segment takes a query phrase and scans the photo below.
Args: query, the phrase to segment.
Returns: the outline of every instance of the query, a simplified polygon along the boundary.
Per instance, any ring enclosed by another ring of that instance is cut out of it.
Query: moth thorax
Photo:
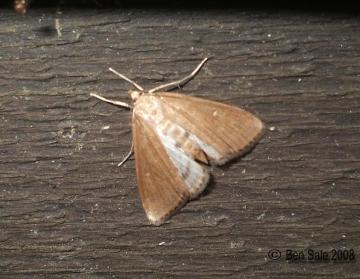
[[[136,102],[139,97],[144,93],[139,91],[134,90],[130,90],[129,93],[133,102]]]

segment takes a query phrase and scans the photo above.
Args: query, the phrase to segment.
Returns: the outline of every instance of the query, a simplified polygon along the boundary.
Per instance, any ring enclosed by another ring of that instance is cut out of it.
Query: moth
[[[29,0],[14,0],[14,10],[18,13],[25,14],[27,12],[29,3]]]
[[[201,98],[165,92],[175,88],[179,88],[190,80],[197,74],[208,59],[206,57],[189,75],[180,80],[159,86],[147,91],[133,81],[111,68],[108,69],[137,88],[129,91],[133,105],[108,99],[93,93],[89,95],[106,102],[122,107],[132,109],[132,143],[130,151],[119,165],[123,164],[134,152],[136,164],[137,181],[143,207],[150,222],[155,225],[161,225],[189,201],[199,196],[206,187],[209,180],[208,164],[222,165],[230,160],[247,152],[257,143],[263,134],[264,126],[261,120],[252,114],[240,108],[222,103]]]

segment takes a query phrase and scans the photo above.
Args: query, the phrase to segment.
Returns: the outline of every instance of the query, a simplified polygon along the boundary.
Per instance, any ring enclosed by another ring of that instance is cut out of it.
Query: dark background
[[[355,5],[303,2],[294,7],[288,3],[274,2],[269,4],[218,2],[201,3],[179,2],[155,2],[85,1],[34,1],[25,15],[14,14],[11,1],[2,4],[0,14],[0,278],[9,278],[248,278],[355,278],[359,276],[360,230],[359,186],[360,168],[359,142],[360,138],[360,24]],[[129,86],[106,69],[110,66],[127,75],[147,89],[183,77],[205,56],[212,57],[197,77],[180,91],[186,94],[210,98],[244,108],[258,115],[267,125],[266,134],[252,152],[223,168],[212,168],[212,181],[202,196],[188,204],[162,227],[148,225],[137,191],[134,160],[130,160],[121,169],[116,166],[130,147],[131,132],[129,112],[101,102],[89,96],[91,92],[122,101],[129,101],[127,93]],[[296,251],[355,250],[355,261],[286,261],[284,254],[289,249]],[[267,252],[276,248],[283,254],[279,260],[272,260]]]
[[[230,9],[237,8],[250,10],[277,10],[298,11],[329,12],[331,11],[336,13],[343,12],[355,14],[359,11],[359,5],[354,1],[313,1],[307,0],[295,2],[282,0],[268,1],[262,1],[258,0],[250,1],[233,1],[229,0],[217,1],[212,0],[208,1],[198,1],[176,0],[172,1],[160,0],[154,0],[150,1],[142,0],[67,0],[29,0],[30,7],[35,8],[52,8],[56,7],[69,8],[94,8],[98,9],[105,8],[109,9],[128,8],[174,8],[178,9],[185,8],[211,9],[215,8]],[[12,7],[14,2],[10,0],[0,2],[0,7]]]

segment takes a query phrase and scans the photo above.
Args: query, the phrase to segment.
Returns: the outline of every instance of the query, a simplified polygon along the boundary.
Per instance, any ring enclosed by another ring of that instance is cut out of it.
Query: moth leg
[[[124,107],[130,109],[133,107],[127,103],[113,100],[108,99],[98,95],[94,93],[90,93],[90,95],[97,98],[101,100],[117,106]]]
[[[94,93],[91,93],[90,95],[99,99],[106,102],[119,106],[131,109],[132,107],[132,106],[124,102],[116,101],[105,98]],[[132,143],[130,150],[126,156],[124,158],[118,165],[119,166],[123,165],[131,156],[133,153],[134,148],[134,144]]]
[[[132,155],[134,150],[134,146],[133,142],[132,142],[130,150],[126,156],[124,158],[118,165],[119,167],[123,165]]]
[[[160,90],[168,91],[175,88],[180,87],[187,83],[189,81],[195,76],[197,75],[197,74],[208,59],[209,58],[204,58],[196,68],[194,69],[192,73],[183,78],[179,80],[156,87],[148,91],[149,93],[153,93]]]

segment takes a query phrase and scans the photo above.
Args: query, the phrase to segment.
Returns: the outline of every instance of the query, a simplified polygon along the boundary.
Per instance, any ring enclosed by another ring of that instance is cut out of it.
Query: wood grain
[[[30,9],[27,15],[20,16],[11,10],[0,10],[0,278],[7,278],[318,278],[356,278],[360,273],[360,196],[359,188],[360,166],[360,18],[348,14],[231,10],[87,10],[46,10]],[[251,153],[229,165],[212,169],[213,179],[205,194],[199,199],[190,203],[161,228],[148,225],[137,190],[134,161],[130,161],[121,168],[116,167],[130,147],[130,113],[89,97],[91,92],[123,101],[128,100],[128,85],[106,69],[110,66],[125,74],[147,89],[183,77],[205,56],[213,57],[196,78],[183,89],[184,94],[206,97],[242,107],[260,116],[269,127],[264,137]],[[357,263],[289,263],[283,257],[276,261],[270,260],[267,255],[270,249],[304,250],[309,248],[328,251],[334,248],[355,249]]]

